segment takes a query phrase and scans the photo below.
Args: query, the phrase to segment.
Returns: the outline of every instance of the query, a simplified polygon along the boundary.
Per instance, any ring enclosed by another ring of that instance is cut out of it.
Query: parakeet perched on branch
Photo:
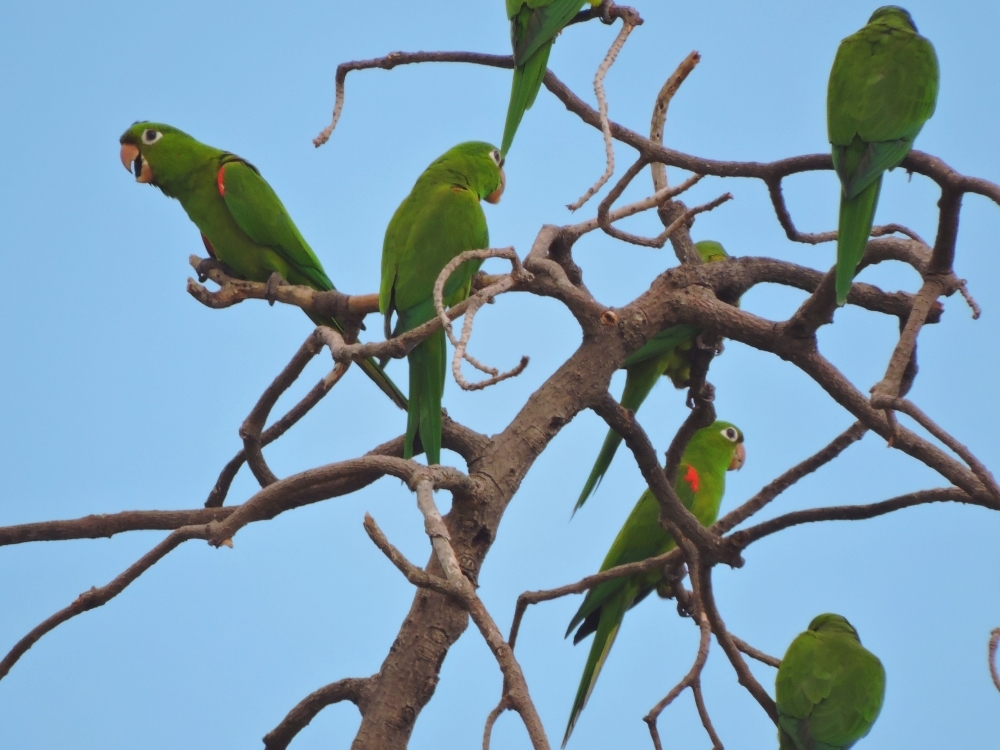
[[[323,291],[335,289],[318,258],[301,235],[277,195],[252,164],[233,154],[204,144],[170,125],[138,121],[121,136],[121,160],[126,169],[134,173],[137,182],[151,184],[169,197],[176,198],[199,230],[208,253],[249,281],[267,282],[275,271],[289,282]],[[406,398],[373,359],[357,363],[373,381],[401,408],[407,408]],[[310,315],[314,323],[344,331],[337,319]]]
[[[884,170],[897,167],[909,152],[918,133],[934,112],[939,84],[938,62],[932,44],[919,34],[909,12],[897,6],[883,6],[874,12],[866,26],[841,42],[830,74],[827,105],[828,134],[832,149],[834,167],[842,185],[839,218],[836,275],[836,296],[838,306],[845,302],[857,267],[863,255],[872,228]]]
[[[501,150],[504,155],[508,152],[525,111],[532,106],[543,81],[547,67],[547,61],[555,38],[569,22],[588,2],[595,7],[600,5],[600,0],[506,0],[506,8],[511,27],[511,37],[515,67]]]
[[[387,228],[383,244],[380,308],[385,317],[386,335],[390,336],[391,318],[394,311],[399,316],[391,335],[402,334],[435,317],[433,287],[440,273],[448,263],[464,251],[489,248],[488,225],[480,201],[498,203],[506,186],[500,150],[485,142],[467,142],[455,146],[431,164],[420,176],[409,194],[398,207]],[[409,353],[409,405],[403,457],[412,458],[415,438],[418,434],[429,464],[439,464],[441,445],[441,406],[446,368],[446,340],[444,330],[439,330],[425,339]],[[472,279],[482,261],[471,261],[462,264],[444,285],[443,301],[446,306],[455,305],[468,296]]]
[[[634,606],[665,580],[662,568],[645,573],[604,582],[589,590],[583,603],[570,622],[566,635],[578,628],[574,636],[574,645],[591,633],[595,635],[573,705],[563,742],[564,747],[592,691],[627,610]],[[686,508],[706,527],[716,521],[725,488],[726,470],[738,470],[745,462],[744,435],[738,428],[727,422],[718,421],[696,432],[687,445],[679,465],[675,490]],[[600,571],[664,554],[676,546],[675,540],[659,523],[659,503],[648,489],[642,495],[623,526],[601,566]]]
[[[815,617],[807,629],[793,640],[780,664],[776,679],[776,701],[779,718],[779,750],[846,750],[869,733],[881,709],[884,697],[886,673],[879,659],[862,646],[855,628],[843,616],[827,613]]]
[[[622,365],[627,374],[625,385],[620,404],[636,413],[661,376],[669,377],[675,387],[679,389],[687,386],[690,376],[692,346],[701,329],[691,324],[680,324],[661,331],[648,340],[645,345],[628,357]],[[623,438],[610,428],[594,465],[574,508],[574,513],[589,499],[605,475]],[[721,243],[711,241],[702,241],[695,244],[703,262],[708,263],[729,258]]]

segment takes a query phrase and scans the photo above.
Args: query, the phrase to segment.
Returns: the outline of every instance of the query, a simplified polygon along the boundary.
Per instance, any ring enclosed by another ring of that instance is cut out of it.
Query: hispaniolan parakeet
[[[621,367],[627,371],[626,381],[620,403],[624,407],[633,411],[637,411],[661,376],[669,377],[677,389],[687,387],[690,376],[691,348],[701,329],[691,324],[680,324],[665,329],[656,334],[642,347],[627,358]],[[605,475],[623,438],[613,430],[609,429],[594,465],[574,508],[574,514],[589,498]],[[695,244],[703,262],[708,263],[725,259],[729,257],[722,245],[713,241],[702,241]]]
[[[569,624],[566,636],[579,626],[574,637],[575,644],[591,633],[595,635],[571,712],[563,743],[564,747],[591,693],[627,610],[639,602],[664,581],[663,570],[657,569],[639,575],[604,582],[589,590],[583,603]],[[740,469],[745,461],[744,436],[738,428],[727,422],[718,421],[696,432],[685,449],[678,471],[675,489],[681,500],[703,526],[709,526],[716,521],[724,492],[726,471]],[[659,523],[659,504],[650,490],[642,495],[623,526],[601,566],[601,571],[623,564],[639,561],[666,553],[676,546],[674,539]]]
[[[138,121],[121,136],[121,160],[126,169],[134,172],[137,182],[151,184],[168,196],[177,199],[201,233],[204,244],[210,254],[246,280],[266,282],[275,271],[289,282],[323,291],[335,289],[319,260],[297,229],[277,195],[252,164],[233,154],[202,143],[170,125]],[[407,408],[406,398],[373,360],[369,359],[358,364],[374,382],[401,408]],[[309,314],[314,323],[343,331],[342,325],[335,319]]]
[[[600,0],[506,0],[506,8],[511,27],[511,38],[515,67],[501,150],[504,155],[508,152],[525,111],[532,106],[543,81],[551,48],[556,36],[588,2],[595,7],[600,4]]]
[[[455,146],[431,164],[420,176],[409,194],[398,207],[387,228],[383,245],[380,309],[385,317],[386,337],[404,333],[435,317],[433,287],[442,269],[461,252],[489,247],[487,221],[479,201],[499,202],[505,186],[501,152],[487,142],[467,142]],[[414,452],[414,439],[418,434],[429,464],[439,464],[441,445],[441,406],[446,368],[446,334],[441,329],[425,339],[409,353],[409,406],[403,457],[410,458]],[[472,278],[482,261],[471,261],[462,264],[445,284],[443,298],[445,305],[452,306],[468,297]],[[389,334],[393,310],[399,315],[395,329]]]
[[[883,172],[899,165],[911,149],[914,139],[934,112],[939,84],[938,62],[932,43],[918,34],[910,13],[898,6],[883,6],[874,12],[866,26],[841,42],[830,74],[827,105],[828,133],[832,149],[834,167],[842,186],[839,218],[836,275],[836,296],[838,305],[845,303],[856,268],[862,257],[873,225]]]
[[[807,629],[793,640],[780,664],[776,679],[776,701],[779,718],[779,750],[846,750],[868,734],[882,707],[886,676],[880,660],[861,645],[857,632],[843,616],[827,613],[815,617]]]

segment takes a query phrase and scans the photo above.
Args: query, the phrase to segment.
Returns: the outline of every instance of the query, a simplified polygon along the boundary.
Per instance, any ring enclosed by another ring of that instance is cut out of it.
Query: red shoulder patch
[[[225,189],[224,178],[225,164],[219,170],[217,176],[217,185],[220,196],[225,196]]]
[[[213,247],[207,237],[202,233],[201,236],[204,245],[207,251],[212,258],[216,258],[217,257]]]
[[[696,494],[699,490],[700,482],[700,478],[695,468],[689,465],[686,473],[683,478],[689,485],[692,491]]]

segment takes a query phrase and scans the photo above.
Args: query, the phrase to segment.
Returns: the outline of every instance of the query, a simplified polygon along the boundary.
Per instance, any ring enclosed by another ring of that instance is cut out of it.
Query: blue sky
[[[0,525],[138,509],[199,507],[223,464],[240,448],[237,430],[253,403],[312,329],[299,310],[250,302],[222,312],[205,309],[184,292],[188,256],[203,247],[179,205],[129,177],[118,162],[118,135],[136,119],[162,120],[252,160],[275,188],[340,289],[361,293],[377,289],[382,235],[391,214],[426,164],[459,140],[501,138],[510,72],[462,65],[425,65],[351,74],[342,121],[329,144],[317,152],[310,139],[328,122],[336,64],[402,49],[510,50],[502,3],[369,1],[362,6],[305,2],[279,9],[264,3],[75,4],[11,0],[0,9],[0,252],[6,274],[0,299]],[[253,747],[305,694],[337,678],[376,672],[412,599],[412,588],[367,540],[360,521],[370,511],[396,545],[421,564],[429,550],[412,496],[398,481],[385,479],[354,495],[303,508],[239,532],[233,551],[188,542],[106,606],[75,619],[39,641],[0,683],[0,745],[6,748]],[[798,527],[748,548],[743,570],[716,570],[717,601],[732,632],[777,656],[819,611],[838,611],[850,619],[889,671],[886,705],[866,747],[983,747],[996,732],[998,696],[985,667],[987,633],[1000,624],[998,514],[944,503],[870,521]],[[874,3],[640,3],[646,24],[635,31],[606,81],[612,118],[643,132],[661,82],[691,49],[703,60],[674,100],[665,134],[668,145],[700,156],[760,161],[825,150],[825,82],[839,40],[865,23]],[[594,571],[643,486],[637,468],[622,454],[594,499],[569,523],[569,512],[604,432],[598,417],[586,412],[567,426],[532,469],[507,513],[481,575],[481,596],[505,629],[519,592],[570,582]],[[975,323],[960,299],[948,299],[943,323],[923,331],[914,400],[993,468],[1000,464],[992,383],[996,370],[999,208],[973,195],[965,199],[956,266],[985,311]],[[748,464],[730,479],[724,511],[847,428],[852,419],[789,363],[731,342],[712,368],[720,417],[737,423],[747,435]],[[987,1],[908,4],[942,62],[939,107],[917,144],[965,173],[1000,179],[996,134],[999,7]],[[577,221],[565,209],[604,169],[600,137],[544,91],[525,119],[507,163],[508,189],[501,205],[487,208],[493,245],[513,244],[523,256],[541,224]],[[697,630],[666,602],[649,600],[630,613],[570,747],[650,747],[642,716],[686,671],[695,653]],[[482,393],[445,392],[448,413],[484,433],[496,433],[579,343],[579,328],[558,303],[511,294],[480,314],[472,352],[500,368],[532,356],[523,376]],[[0,548],[0,651],[94,584],[102,586],[162,538],[162,532]],[[266,454],[279,476],[358,454],[402,431],[405,419],[360,373],[351,372],[330,396]],[[417,722],[411,748],[473,747],[500,692],[501,676],[479,635],[471,628],[447,656],[435,697]],[[873,501],[944,482],[871,434],[837,461],[780,498],[762,517],[800,508]],[[706,179],[689,196],[694,204],[731,190],[736,199],[696,222],[694,237],[718,239],[735,255],[769,255],[826,270],[834,248],[787,243],[759,182]],[[560,738],[587,651],[561,638],[580,600],[570,597],[529,610],[517,649],[552,741]],[[670,251],[635,248],[592,234],[575,251],[590,290],[608,306],[629,302],[674,260]],[[821,349],[864,392],[881,377],[896,337],[895,321],[846,308],[820,334]],[[775,732],[715,647],[705,675],[706,699],[727,749],[768,747]],[[569,29],[554,48],[549,67],[590,101],[592,76],[617,30],[591,23]],[[886,179],[878,216],[934,237],[936,194],[931,182],[896,172]],[[831,172],[789,179],[785,192],[799,228],[821,232],[835,223],[837,186]],[[327,709],[296,739],[295,748],[347,747],[358,723],[357,710],[347,704]],[[661,450],[685,415],[681,393],[661,384],[640,415]],[[660,720],[675,747],[707,744],[688,695]],[[762,286],[744,297],[744,308],[774,319],[786,317],[803,298],[798,292]],[[886,265],[861,276],[886,288],[917,289],[915,273]],[[515,715],[498,721],[493,748],[525,747],[528,740]],[[289,406],[323,375],[330,362],[319,357],[277,409]],[[238,503],[255,491],[244,471],[229,496]],[[654,216],[627,225],[652,234]],[[627,195],[638,198],[650,185],[644,176]],[[753,667],[770,690],[774,670]],[[395,363],[389,373],[405,383],[405,365]],[[633,156],[618,146],[619,172]]]

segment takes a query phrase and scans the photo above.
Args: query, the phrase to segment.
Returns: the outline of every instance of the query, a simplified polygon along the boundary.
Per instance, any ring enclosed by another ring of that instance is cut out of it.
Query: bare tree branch
[[[996,628],[991,633],[988,648],[988,660],[991,677],[998,691],[1000,691],[1000,674],[997,669],[996,658],[997,649],[1000,642],[1000,628]]]
[[[677,68],[666,81],[658,94],[654,104],[650,130],[650,142],[662,145],[668,109],[673,97],[686,79],[700,61],[700,55],[697,51],[693,51],[681,61]],[[659,163],[653,163],[651,169],[654,191],[659,192],[665,189],[668,184],[665,166]]]
[[[348,701],[357,705],[360,711],[364,712],[371,683],[373,678],[346,678],[327,685],[313,692],[297,704],[276,727],[263,738],[265,750],[285,750],[297,734],[308,725],[323,708],[344,701]]]
[[[745,503],[715,523],[713,530],[720,534],[724,534],[756,513],[801,479],[817,470],[836,458],[848,447],[863,437],[867,430],[860,422],[855,422],[848,429],[811,457],[801,462],[773,480]]]
[[[119,594],[143,573],[185,541],[195,538],[207,538],[210,527],[217,522],[212,522],[208,524],[182,527],[174,531],[165,539],[108,584],[100,588],[94,587],[78,596],[74,602],[52,615],[33,629],[19,641],[13,647],[0,662],[0,679],[6,676],[14,664],[43,636],[65,622],[82,613],[103,605]]]
[[[687,688],[691,688],[696,697],[700,697],[700,677],[708,656],[711,638],[711,626],[706,615],[702,612],[699,619],[699,626],[701,634],[696,659],[688,673],[670,691],[660,702],[655,705],[643,719],[647,724],[651,735],[655,750],[664,750],[662,745],[657,726],[657,719],[664,709],[668,706]],[[703,724],[711,739],[716,750],[721,750],[722,745],[701,699],[698,708]]]

